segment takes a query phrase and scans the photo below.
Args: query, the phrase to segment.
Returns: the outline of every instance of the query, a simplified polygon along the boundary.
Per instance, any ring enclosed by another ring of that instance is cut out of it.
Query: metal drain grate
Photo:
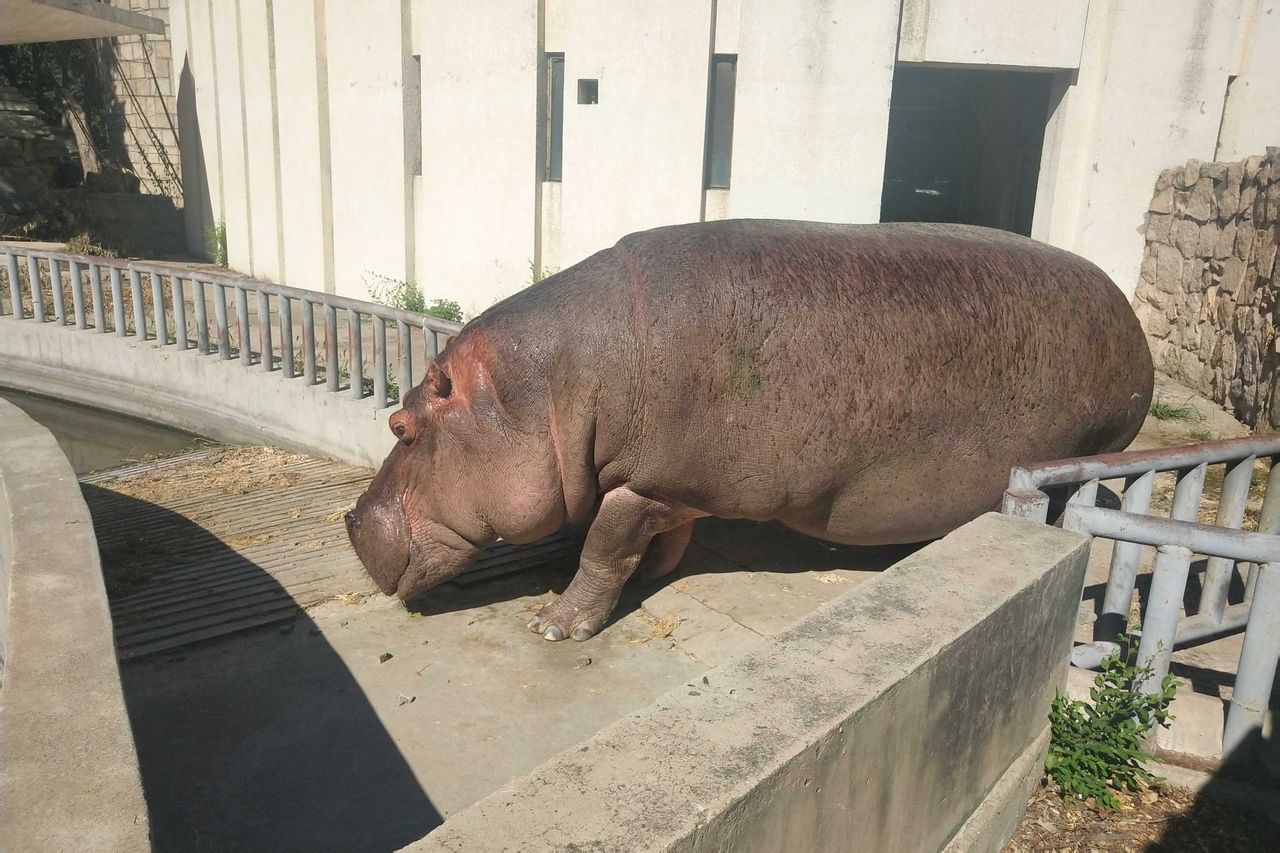
[[[293,619],[301,609],[344,594],[374,595],[376,590],[349,545],[340,515],[368,485],[371,472],[323,460],[305,459],[281,467],[290,485],[264,487],[244,494],[203,493],[193,477],[192,491],[158,505],[112,490],[111,483],[207,459],[220,451],[213,449],[103,472],[82,479],[82,487],[94,521],[110,596],[118,656],[127,661]],[[455,584],[470,585],[540,565],[579,549],[581,539],[575,532],[564,531],[527,546],[495,543]]]

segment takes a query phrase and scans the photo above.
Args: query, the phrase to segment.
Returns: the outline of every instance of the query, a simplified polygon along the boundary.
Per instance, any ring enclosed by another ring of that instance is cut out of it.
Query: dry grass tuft
[[[141,500],[163,505],[175,498],[185,496],[195,491],[225,495],[241,495],[265,489],[291,487],[298,478],[287,468],[306,460],[304,456],[269,447],[231,447],[210,456],[193,460],[189,463],[148,473],[134,478],[114,480],[102,484],[112,490]]]

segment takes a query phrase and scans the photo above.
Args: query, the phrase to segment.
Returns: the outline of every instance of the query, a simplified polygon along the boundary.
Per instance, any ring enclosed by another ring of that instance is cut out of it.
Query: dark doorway
[[[880,221],[946,222],[985,225],[1030,236],[1045,125],[1048,118],[1053,75],[1045,73],[961,68],[941,68],[898,65],[893,82]]]

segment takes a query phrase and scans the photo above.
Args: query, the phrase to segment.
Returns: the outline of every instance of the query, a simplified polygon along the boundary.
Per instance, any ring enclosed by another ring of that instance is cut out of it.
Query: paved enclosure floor
[[[563,550],[549,563],[494,577],[495,567],[429,594],[411,610],[375,592],[347,545],[339,513],[363,488],[369,472],[268,450],[237,450],[129,480],[107,480],[85,486],[117,561],[121,541],[164,529],[167,568],[132,559],[133,572],[112,580],[117,618],[124,682],[158,849],[384,850],[418,839],[446,817],[681,683],[697,690],[706,670],[786,627],[908,553],[910,548],[864,549],[829,546],[774,526],[703,519],[679,572],[655,584],[629,586],[612,624],[592,641],[549,643],[524,628],[531,614],[570,578],[576,556]],[[159,607],[153,624],[138,616],[137,602],[149,595],[187,603],[201,614],[192,618]],[[212,590],[192,567],[214,562],[231,574],[227,586]],[[181,646],[182,630],[192,624],[203,631],[222,625],[221,639]],[[171,640],[165,648],[138,646],[138,634]],[[227,594],[244,596],[242,607],[222,608]]]

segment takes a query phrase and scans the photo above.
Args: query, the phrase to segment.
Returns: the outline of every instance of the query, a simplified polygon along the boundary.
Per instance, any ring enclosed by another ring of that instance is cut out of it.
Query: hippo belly
[[[1035,461],[1123,449],[1138,431],[1150,403],[1154,372],[1142,330],[1122,294],[1100,269],[1078,256],[1005,232],[967,226],[902,224],[857,226],[742,220],[669,227],[638,233],[486,311],[457,335],[392,420],[401,441],[352,516],[352,542],[383,588],[408,596],[461,570],[466,552],[497,536],[522,542],[594,513],[577,576],[529,625],[546,639],[587,638],[602,627],[630,574],[660,575],[676,566],[699,516],[777,520],[809,535],[850,544],[913,542],[940,536],[996,505],[1011,467]]]

